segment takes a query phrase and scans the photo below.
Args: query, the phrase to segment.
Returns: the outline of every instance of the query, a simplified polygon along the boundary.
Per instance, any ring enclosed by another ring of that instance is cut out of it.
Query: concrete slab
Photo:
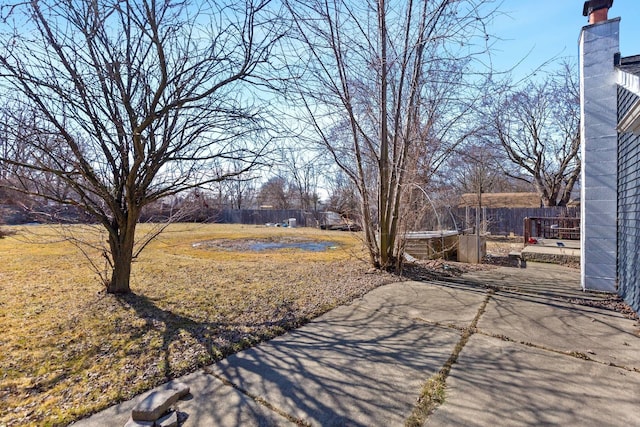
[[[607,297],[611,294],[587,292],[583,291],[580,284],[580,271],[577,269],[551,264],[528,262],[526,268],[502,267],[492,270],[479,271],[463,274],[463,280],[483,286],[489,286],[500,289],[516,290],[520,292],[534,294],[563,299],[572,298],[583,298],[602,299]]]
[[[580,262],[581,253],[580,248],[565,247],[538,245],[531,245],[525,247],[521,252],[521,256],[524,260],[529,261],[550,262],[548,263],[563,262]]]
[[[202,373],[194,375],[188,380],[192,391],[192,399],[180,401],[178,406],[180,413],[187,418],[179,425],[186,427],[214,426],[220,427],[255,426],[295,426],[296,424],[269,408],[260,404],[245,394],[223,382],[211,375]]]
[[[579,352],[594,360],[640,370],[640,324],[613,311],[576,305],[544,297],[505,292],[499,292],[491,298],[478,324],[479,330],[484,333],[505,336],[517,342],[531,343],[538,346],[568,352]]]
[[[339,315],[340,310],[363,310],[380,315],[387,314],[400,317],[420,319],[435,323],[465,327],[469,325],[476,315],[479,307],[487,296],[485,288],[467,286],[463,284],[440,282],[420,282],[410,281],[391,284],[375,289],[353,303],[349,306],[327,314],[325,319],[331,316]]]
[[[572,256],[580,256],[580,247],[562,246],[558,246],[556,243],[556,246],[548,245],[531,245],[524,248],[522,252],[527,252],[536,253],[557,255]],[[563,242],[558,242],[563,245]]]
[[[189,386],[191,392],[187,397],[178,401],[174,406],[178,410],[181,427],[192,427],[209,426],[226,427],[249,426],[295,426],[289,420],[275,412],[261,405],[241,392],[210,375],[200,370],[194,373],[181,377],[179,381]],[[168,383],[141,395],[134,399],[121,403],[73,424],[74,427],[87,427],[124,426],[131,414],[131,410],[150,393],[156,390],[167,388],[172,383]]]
[[[529,347],[476,334],[471,337],[453,368],[447,382],[445,403],[428,418],[424,426],[479,426],[508,425],[513,427],[551,425],[574,426],[637,426],[639,422],[638,413],[638,403],[640,399],[640,373],[625,370]]]
[[[71,424],[74,427],[94,427],[117,426],[124,426],[130,418],[132,409],[136,406],[138,402],[142,400],[142,395],[128,401],[126,401],[108,408],[89,417],[82,419]]]
[[[339,426],[402,425],[413,407],[425,380],[438,371],[448,358],[460,337],[458,331],[430,325],[407,318],[386,319],[378,313],[361,310],[346,310],[342,307],[291,333],[230,357],[211,367],[214,374],[255,395],[260,396],[273,405],[296,418],[312,425],[323,426]]]
[[[563,247],[567,248],[580,249],[581,245],[581,240],[555,239],[538,239],[538,244],[534,245],[526,245],[532,247],[536,247],[544,246],[557,248],[558,247]],[[560,245],[557,244],[560,243]]]

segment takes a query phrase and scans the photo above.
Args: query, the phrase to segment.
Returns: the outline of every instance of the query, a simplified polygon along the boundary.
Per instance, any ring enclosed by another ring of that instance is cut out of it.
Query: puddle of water
[[[329,249],[337,249],[337,243],[324,241],[322,242],[260,242],[254,243],[249,246],[249,249],[255,251],[271,250],[276,249],[298,249],[315,252],[323,251]]]

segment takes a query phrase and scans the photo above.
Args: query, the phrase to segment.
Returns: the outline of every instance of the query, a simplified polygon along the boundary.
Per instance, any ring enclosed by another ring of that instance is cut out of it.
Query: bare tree
[[[296,200],[291,203],[297,208],[307,210],[316,210],[319,202],[318,189],[321,171],[326,170],[322,158],[324,153],[319,154],[313,151],[300,149],[300,147],[283,147],[281,150],[281,175],[289,177],[290,196]]]
[[[88,0],[49,2],[34,0],[4,8],[0,31],[0,86],[14,112],[27,111],[29,120],[19,120],[16,113],[11,121],[12,143],[29,152],[29,158],[3,157],[2,163],[15,169],[21,183],[14,188],[82,209],[106,230],[108,243],[104,255],[110,267],[104,280],[108,293],[130,293],[131,263],[154,235],[136,239],[136,227],[143,207],[164,197],[237,175],[253,167],[264,150],[268,137],[261,112],[266,107],[250,89],[258,85],[267,86],[269,80],[260,77],[267,66],[273,45],[283,34],[282,21],[275,16],[268,0],[188,1],[175,0],[157,1]],[[64,182],[73,191],[63,194],[56,190],[55,182]],[[234,169],[219,167],[231,160],[240,166]],[[214,171],[227,170],[222,176]]]
[[[456,186],[463,192],[477,194],[478,207],[482,208],[482,194],[492,191],[499,185],[504,173],[500,163],[501,159],[500,153],[498,152],[489,144],[484,143],[480,140],[473,144],[466,145],[463,149],[457,150],[456,155],[452,160],[449,171],[453,176],[456,181]]]
[[[257,177],[244,175],[233,179],[227,180],[222,183],[223,191],[232,209],[245,209],[254,206],[256,198],[256,183]]]
[[[238,176],[231,176],[227,179],[209,184],[207,188],[213,199],[215,206],[220,209],[226,208],[237,209],[241,209],[251,207],[255,204],[256,190],[256,182],[258,181],[262,171],[260,167],[257,167]],[[238,160],[228,162],[227,168],[216,172],[220,175],[228,175],[234,171],[242,168],[242,161]]]
[[[361,226],[360,213],[360,206],[357,189],[354,183],[346,177],[345,173],[338,169],[331,180],[328,181],[329,191],[327,203],[327,209],[341,215],[342,217],[354,220]]]
[[[573,189],[580,176],[579,97],[579,88],[574,66],[565,63],[560,71],[530,82],[524,88],[508,89],[502,92],[488,115],[495,137],[501,144],[510,160],[519,168],[521,173],[514,177],[531,183],[539,194],[544,206],[565,206],[570,200]]]
[[[260,206],[268,206],[277,209],[285,210],[291,208],[291,191],[289,183],[285,178],[278,176],[271,178],[261,186],[257,196],[257,201]]]
[[[16,157],[12,150],[14,147],[10,143],[11,135],[8,125],[10,115],[6,108],[0,107],[0,159],[11,157]],[[9,168],[5,166],[0,168],[0,181],[5,182],[11,175]]]
[[[380,269],[399,268],[402,258],[403,220],[406,206],[403,200],[417,171],[418,157],[429,140],[455,146],[469,132],[463,119],[475,101],[475,88],[483,77],[470,72],[476,56],[485,53],[487,40],[484,24],[492,12],[488,1],[410,0],[406,2],[323,0],[300,1],[288,0],[286,4],[298,29],[298,40],[289,49],[301,52],[301,45],[308,54],[301,68],[291,67],[298,78],[296,82],[301,104],[312,127],[333,159],[356,186],[360,200],[365,239],[372,264]]]

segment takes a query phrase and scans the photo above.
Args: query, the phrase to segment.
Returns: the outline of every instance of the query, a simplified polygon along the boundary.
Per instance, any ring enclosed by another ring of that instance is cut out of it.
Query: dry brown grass
[[[198,225],[175,224],[148,247],[134,267],[132,286],[134,295],[121,297],[105,294],[99,280],[91,272],[76,249],[69,242],[38,243],[52,240],[47,227],[30,227],[29,242],[23,230],[0,241],[0,330],[0,426],[31,425],[63,425],[133,396],[167,380],[213,362],[231,353],[290,329],[377,286],[398,279],[383,273],[369,274],[362,246],[356,234],[305,229],[282,229],[246,226]],[[328,240],[337,243],[338,248],[320,252],[289,250],[253,252],[203,246],[194,247],[192,243],[220,239],[274,239],[292,237],[316,240]]]

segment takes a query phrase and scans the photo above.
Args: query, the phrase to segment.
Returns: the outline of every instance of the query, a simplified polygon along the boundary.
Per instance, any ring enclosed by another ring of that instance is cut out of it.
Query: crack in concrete
[[[285,418],[289,421],[301,427],[311,427],[311,423],[296,417],[277,407],[265,399],[252,393],[227,379],[215,373],[207,367],[202,370],[207,374],[212,376],[220,381],[225,385],[233,388],[247,397],[257,403]]]
[[[459,326],[452,323],[445,323],[437,321],[434,321],[426,319],[419,317],[413,317],[412,320],[432,326],[439,327],[456,330],[461,332],[465,330],[467,327]]]
[[[534,348],[582,360],[597,363],[606,366],[616,367],[631,372],[640,372],[638,368],[621,365],[612,362],[608,362],[595,359],[580,351],[573,351],[559,350],[539,344],[525,341],[517,341],[505,335],[499,334],[492,334],[481,330],[477,330],[476,333],[488,337],[498,339],[502,341],[523,345],[532,348]]]
[[[462,327],[451,325],[453,328],[461,331],[461,337],[448,359],[438,373],[431,376],[426,382],[415,406],[412,412],[405,421],[405,427],[418,427],[423,425],[430,414],[445,401],[445,397],[446,381],[453,366],[457,362],[459,355],[466,345],[470,337],[476,333],[479,320],[484,313],[491,298],[494,294],[495,290],[487,288],[487,293],[476,314],[468,327]]]

